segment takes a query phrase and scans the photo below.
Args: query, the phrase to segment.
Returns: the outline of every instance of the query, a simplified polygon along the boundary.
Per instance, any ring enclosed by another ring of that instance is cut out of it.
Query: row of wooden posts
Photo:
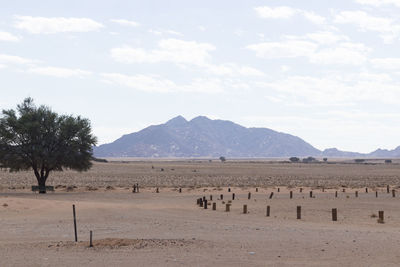
[[[197,205],[206,209],[208,208],[208,200],[205,197],[197,199]],[[337,221],[337,208],[332,208],[332,221]],[[301,206],[297,206],[296,213],[297,217],[296,218],[300,220],[301,218],[301,212],[302,208]],[[382,223],[384,220],[384,211],[379,211],[379,219]],[[230,212],[231,201],[228,201],[228,203],[226,203],[225,210],[226,212]],[[270,217],[270,215],[271,209],[269,205],[266,208],[266,217]],[[243,213],[247,215],[248,211],[247,204],[243,204]],[[216,210],[216,202],[212,202],[212,210]],[[212,201],[212,196],[210,196],[210,201]]]

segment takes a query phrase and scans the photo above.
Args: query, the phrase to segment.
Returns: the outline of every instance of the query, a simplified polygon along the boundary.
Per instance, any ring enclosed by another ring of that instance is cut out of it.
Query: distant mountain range
[[[212,120],[204,116],[200,116],[188,121],[181,115],[170,120],[164,124],[151,126],[137,132],[125,135],[111,143],[98,146],[94,148],[94,157],[143,157],[147,158],[186,157],[218,157],[222,156],[234,158],[256,158],[304,156],[323,157],[346,157],[350,158],[359,157],[389,158],[400,157],[400,146],[393,150],[385,150],[379,149],[368,154],[341,151],[335,148],[320,151],[300,138],[292,135],[265,128],[246,128],[230,121],[220,120]]]

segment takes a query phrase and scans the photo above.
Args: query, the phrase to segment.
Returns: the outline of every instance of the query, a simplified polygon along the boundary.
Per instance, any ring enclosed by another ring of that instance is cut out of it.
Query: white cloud
[[[6,66],[2,64],[0,64],[0,69],[6,68]]]
[[[25,30],[33,34],[50,34],[68,32],[82,32],[97,31],[103,27],[103,25],[91,19],[87,18],[76,18],[54,17],[43,17],[21,16],[15,16],[16,21],[14,25],[16,28]]]
[[[255,7],[254,9],[259,17],[265,19],[288,19],[296,15],[300,15],[312,23],[320,25],[325,24],[326,20],[326,18],[315,13],[315,12],[299,9],[292,8],[287,6],[272,7],[266,6],[261,6],[259,7]]]
[[[385,74],[380,74],[363,72],[358,74],[354,74],[342,75],[338,74],[324,77],[298,76],[285,77],[284,79],[276,80],[268,82],[258,82],[254,84],[259,87],[267,90],[267,95],[283,95],[286,105],[291,105],[294,103],[301,103],[305,106],[349,106],[366,102],[370,102],[388,104],[400,104],[400,96],[399,85],[391,79],[391,77]]]
[[[357,3],[365,5],[369,5],[373,6],[378,7],[385,5],[394,5],[398,7],[400,7],[400,0],[355,0]]]
[[[369,48],[362,44],[344,43],[339,45],[332,48],[323,49],[318,51],[314,53],[310,56],[310,62],[320,64],[331,64],[352,65],[363,65],[367,60],[367,53],[371,51]]]
[[[361,65],[367,62],[367,54],[373,50],[363,44],[359,43],[343,42],[344,40],[348,40],[348,37],[342,35],[338,35],[331,32],[318,32],[316,33],[310,33],[303,36],[283,36],[286,38],[279,42],[267,42],[249,45],[246,48],[255,52],[258,57],[267,59],[282,58],[293,58],[304,57],[308,59],[311,63],[328,65],[329,64],[356,65]]]
[[[79,77],[86,76],[91,74],[91,72],[79,69],[60,68],[58,67],[34,67],[36,68],[32,68],[28,69],[29,74],[30,73],[48,76],[58,77],[60,78]]]
[[[124,19],[110,19],[110,21],[121,25],[124,26],[138,27],[140,24],[134,21],[132,21]]]
[[[20,41],[20,38],[19,37],[12,34],[8,32],[0,31],[0,41],[7,41],[16,42]]]
[[[311,40],[323,45],[327,45],[336,43],[340,41],[348,41],[349,39],[347,36],[338,34],[332,32],[326,31],[319,31],[321,32],[310,33],[305,35],[304,38],[307,39]]]
[[[26,58],[12,55],[0,54],[0,63],[5,63],[26,65],[33,64],[38,61],[36,61],[28,58]]]
[[[400,71],[400,58],[377,58],[369,60],[374,68],[378,68],[386,70],[395,70]]]
[[[290,7],[284,6],[276,7],[274,8],[266,6],[260,6],[262,7],[258,7],[254,8],[259,17],[263,18],[278,19],[285,19],[289,18],[293,16],[297,13],[297,10]]]
[[[155,30],[151,29],[147,31],[150,33],[158,36],[167,35],[184,36],[183,34],[177,31],[171,30]]]
[[[303,11],[301,12],[306,19],[315,24],[321,25],[326,23],[326,18],[317,14],[313,12],[307,11]]]
[[[217,75],[231,75],[260,76],[264,75],[261,71],[249,66],[242,66],[234,63],[216,64],[211,63],[212,58],[210,52],[216,49],[212,44],[206,43],[200,43],[193,41],[187,41],[175,39],[164,39],[159,42],[157,49],[151,50],[145,50],[141,48],[136,48],[128,46],[124,46],[111,49],[111,56],[115,61],[123,63],[153,63],[170,62],[179,66],[194,66],[205,70],[210,73]]]
[[[179,64],[195,64],[200,65],[205,64],[210,57],[209,52],[215,50],[214,46],[208,43],[200,43],[193,41],[187,41],[175,39],[164,39],[158,43],[159,48],[151,51],[147,51],[140,48],[134,48],[129,46],[125,46],[117,48],[113,48],[111,51],[112,58],[118,62],[127,63],[146,63],[169,62],[173,62]]]
[[[167,79],[163,79],[157,76],[151,75],[135,75],[131,76],[117,73],[103,73],[102,76],[104,82],[112,84],[119,84],[117,85],[133,88],[137,90],[148,92],[168,93],[175,92],[185,92],[204,93],[208,93],[212,94],[216,93],[220,93],[224,91],[221,81],[213,79],[196,79],[189,84],[183,85],[179,85],[172,81]]]
[[[394,39],[398,37],[400,33],[400,25],[395,23],[393,19],[384,17],[378,17],[370,15],[363,11],[344,11],[335,16],[334,22],[341,24],[353,24],[358,26],[359,30],[364,31],[373,31],[381,33],[381,37],[385,43],[392,43]]]
[[[294,40],[286,40],[281,42],[267,42],[249,45],[246,48],[255,52],[258,57],[265,58],[288,58],[303,57],[307,57],[313,54],[318,47],[316,43],[306,41]]]

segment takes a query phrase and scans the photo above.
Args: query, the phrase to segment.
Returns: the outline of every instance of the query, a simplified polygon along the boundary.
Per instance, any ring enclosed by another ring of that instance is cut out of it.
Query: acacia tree
[[[63,169],[71,169],[79,171],[87,171],[92,165],[91,161],[92,157],[92,148],[97,142],[96,138],[92,135],[91,130],[90,121],[79,116],[75,117],[68,115],[59,115],[46,106],[42,106],[36,107],[32,98],[26,98],[22,104],[18,105],[16,110],[3,110],[0,119],[0,168],[5,168],[12,172],[16,172],[24,170],[33,170],[39,185],[39,193],[46,193],[45,184],[50,172],[55,171],[63,171]]]

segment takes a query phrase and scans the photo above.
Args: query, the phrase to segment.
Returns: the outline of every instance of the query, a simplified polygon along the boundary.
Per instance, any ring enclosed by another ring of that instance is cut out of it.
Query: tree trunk
[[[39,173],[36,168],[35,170],[34,168],[34,172],[37,179],[39,188],[39,192],[40,194],[44,194],[46,193],[46,189],[45,184],[48,176],[48,172],[44,173],[44,172]]]
[[[40,179],[38,179],[39,191],[40,194],[44,194],[46,193],[46,189],[45,185],[46,179],[44,177],[40,177]]]

